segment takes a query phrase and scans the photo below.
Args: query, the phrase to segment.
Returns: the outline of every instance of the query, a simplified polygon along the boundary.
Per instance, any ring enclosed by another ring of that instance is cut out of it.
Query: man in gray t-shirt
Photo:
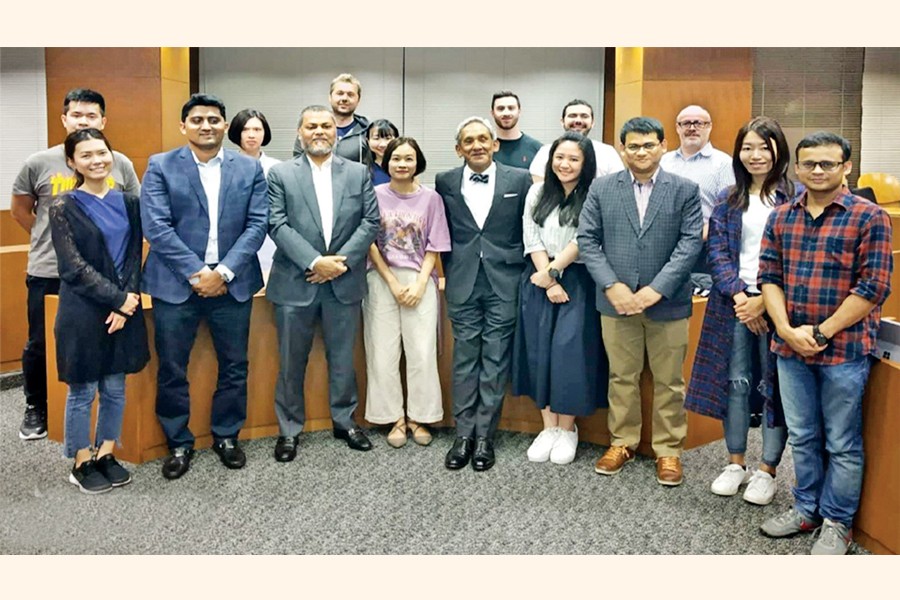
[[[47,434],[46,427],[47,396],[44,321],[44,297],[48,294],[58,294],[59,282],[56,256],[53,248],[49,223],[49,206],[57,196],[75,188],[75,173],[67,166],[63,144],[28,156],[13,185],[11,207],[11,215],[30,235],[30,246],[27,269],[26,284],[28,289],[27,310],[29,330],[22,360],[26,406],[25,417],[18,435],[25,440],[44,438]],[[80,129],[89,128],[103,129],[106,123],[104,98],[99,93],[88,89],[76,89],[69,92],[65,98],[61,120],[68,134]],[[114,162],[109,185],[130,194],[140,195],[140,185],[131,161],[120,153],[114,151]]]

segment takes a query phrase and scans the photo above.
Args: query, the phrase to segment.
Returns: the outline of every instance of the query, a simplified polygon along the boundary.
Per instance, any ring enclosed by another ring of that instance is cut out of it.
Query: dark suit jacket
[[[479,229],[463,197],[461,190],[464,167],[460,167],[438,174],[435,179],[435,188],[444,201],[451,239],[452,251],[441,254],[447,283],[445,293],[448,302],[463,303],[471,296],[481,261],[493,290],[502,300],[512,301],[516,300],[519,281],[525,262],[522,231],[522,218],[527,192],[533,182],[528,171],[495,163],[497,179],[491,208],[483,229]]]
[[[277,247],[265,294],[273,303],[296,306],[307,306],[313,303],[320,285],[306,282],[306,272],[313,260],[319,255],[345,255],[348,271],[329,283],[337,299],[344,304],[359,302],[366,294],[366,257],[380,227],[380,215],[374,190],[366,166],[336,156],[332,158],[333,223],[331,243],[326,247],[320,213],[310,166],[306,155],[272,166],[268,175],[270,215],[269,232]]]
[[[60,281],[59,305],[55,325],[57,363],[60,380],[70,383],[96,382],[107,374],[139,372],[149,360],[149,353],[146,328],[140,304],[121,330],[109,335],[105,321],[110,312],[122,306],[129,292],[139,292],[141,275],[142,241],[139,197],[131,195],[125,195],[125,205],[131,230],[122,275],[118,273],[101,231],[79,207],[71,194],[62,194],[50,205],[50,221],[53,244],[58,258]]]
[[[141,208],[144,235],[150,243],[150,251],[144,267],[143,290],[152,296],[171,303],[183,303],[193,294],[189,278],[204,267],[209,231],[208,203],[193,156],[188,145],[174,150],[151,157],[142,183]],[[219,262],[235,273],[227,291],[238,301],[247,301],[264,285],[256,253],[265,239],[268,208],[265,177],[260,162],[226,149],[221,169],[221,180],[218,204],[218,230]]]
[[[702,247],[702,220],[699,189],[696,183],[660,169],[649,202],[643,223],[640,224],[630,171],[626,170],[596,179],[591,186],[580,216],[578,234],[579,253],[598,288],[596,296],[597,311],[606,316],[619,316],[604,293],[605,288],[616,282],[623,282],[634,291],[648,285],[664,297],[645,313],[652,320],[672,320],[690,317],[691,311],[691,293],[690,272]]]

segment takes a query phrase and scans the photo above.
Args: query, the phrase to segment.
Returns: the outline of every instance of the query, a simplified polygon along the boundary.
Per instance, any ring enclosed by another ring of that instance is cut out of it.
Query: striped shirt
[[[534,221],[533,212],[543,190],[543,183],[536,183],[531,186],[526,196],[523,218],[523,236],[524,254],[527,256],[533,252],[546,251],[551,260],[559,255],[569,243],[576,243],[577,226],[560,226],[559,221],[559,208],[555,208],[546,218],[543,225],[539,225]],[[576,263],[582,262],[578,257]]]
[[[775,333],[771,350],[781,356],[799,358],[808,364],[833,365],[853,360],[873,352],[881,311],[880,306],[890,293],[890,279],[892,271],[891,222],[886,212],[866,199],[852,195],[845,186],[818,217],[813,219],[806,209],[806,193],[775,209],[768,219],[761,247],[759,284],[775,284],[784,291],[789,322],[793,326],[819,324],[834,313],[849,294],[854,294],[876,305],[875,309],[860,321],[835,335],[825,350],[809,358],[800,357]]]
[[[701,201],[701,207],[704,223],[708,223],[716,199],[721,191],[735,184],[731,156],[715,148],[708,142],[700,151],[686,159],[680,149],[664,154],[659,164],[664,170],[686,178],[697,183],[700,189]]]

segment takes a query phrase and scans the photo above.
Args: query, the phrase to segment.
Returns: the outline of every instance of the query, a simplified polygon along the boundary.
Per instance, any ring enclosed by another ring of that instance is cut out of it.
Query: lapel
[[[344,197],[344,193],[346,181],[344,175],[344,162],[337,156],[333,154],[332,163],[332,192],[333,200],[332,223],[332,238],[333,240],[337,229],[337,220]]]
[[[316,226],[320,232],[324,235],[318,203],[312,178],[312,172],[306,154],[302,154],[293,160],[299,168],[292,170],[296,178],[296,186],[302,198],[306,203],[313,217]]]
[[[225,207],[227,192],[233,176],[233,171],[235,154],[228,150],[225,150],[221,167],[221,174],[219,195],[217,208],[218,212],[219,222],[221,222],[221,218]]]
[[[630,171],[627,169],[619,172],[618,179],[618,184],[620,191],[620,196],[626,216],[634,232],[635,236],[640,237],[641,231],[640,221],[636,203]]]
[[[503,196],[506,189],[507,179],[505,170],[495,160],[494,164],[496,165],[495,176],[496,179],[494,187],[494,193],[492,199],[491,206],[485,220],[483,230],[487,230],[492,217],[495,213],[495,208],[499,210],[498,204],[503,200]]]
[[[472,227],[477,230],[479,229],[477,224],[463,196],[462,189],[464,168],[462,166],[451,172],[450,178],[453,184],[450,187],[450,191],[453,195],[453,199],[459,205],[458,213],[468,219]]]
[[[209,211],[208,202],[201,182],[199,176],[199,171],[189,146],[184,146],[180,152],[180,157],[184,162],[184,168],[193,191],[204,211],[208,217]]]
[[[662,205],[668,202],[671,194],[670,181],[669,176],[660,168],[657,179],[650,196],[641,231],[641,236],[646,232],[659,212]]]

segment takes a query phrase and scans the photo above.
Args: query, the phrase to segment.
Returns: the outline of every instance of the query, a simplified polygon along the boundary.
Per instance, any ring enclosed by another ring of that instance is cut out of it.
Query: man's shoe
[[[177,479],[184,475],[189,470],[191,460],[194,454],[194,449],[185,447],[179,447],[172,450],[171,456],[167,457],[162,466],[162,473],[165,478],[171,480]]]
[[[771,503],[775,495],[777,486],[775,478],[770,474],[761,470],[755,470],[743,495],[743,499],[750,503],[758,505],[767,505]]]
[[[539,433],[527,450],[527,457],[530,462],[546,462],[550,457],[551,451],[555,443],[561,432],[561,429],[557,427],[546,428]]]
[[[69,482],[79,487],[80,491],[86,494],[98,494],[110,491],[112,489],[112,485],[97,468],[94,460],[89,460],[82,463],[80,467],[73,467],[69,477]]]
[[[22,424],[19,431],[19,437],[23,440],[35,440],[47,437],[47,420],[46,409],[40,409],[33,405],[27,405]]]
[[[613,475],[621,471],[625,464],[633,460],[635,455],[633,451],[624,446],[619,446],[615,445],[609,447],[603,455],[595,464],[595,472],[606,475]]]
[[[445,467],[452,470],[457,470],[466,466],[469,462],[471,458],[473,450],[473,442],[472,438],[462,436],[456,438],[452,447],[448,452],[445,458]]]
[[[218,441],[213,444],[213,449],[220,459],[224,466],[230,469],[239,469],[246,465],[246,457],[236,438],[225,438]]]
[[[751,473],[746,467],[733,463],[725,467],[721,473],[714,481],[711,486],[712,493],[722,496],[732,496],[736,494],[742,484],[747,483],[751,478]]]
[[[789,537],[799,533],[813,532],[820,527],[822,523],[808,519],[793,508],[787,511],[765,521],[760,528],[763,534],[770,537],[777,538]]]
[[[495,455],[492,440],[483,436],[479,436],[476,440],[474,451],[472,457],[472,466],[475,471],[486,471],[493,467],[495,463]]]
[[[284,436],[279,436],[276,443],[274,451],[274,457],[277,462],[288,462],[293,461],[297,453],[297,447],[299,440],[299,436],[294,436],[290,437]]]
[[[656,461],[657,479],[658,483],[668,486],[677,486],[681,484],[683,480],[683,469],[680,457],[674,456],[658,457]]]
[[[97,470],[108,480],[113,487],[120,487],[126,485],[132,481],[131,475],[115,458],[112,454],[107,454],[95,460]]]
[[[812,547],[810,554],[815,555],[843,555],[847,553],[852,539],[851,529],[840,523],[832,521],[826,518],[823,522],[818,538]]]
[[[344,430],[335,428],[333,431],[334,438],[345,440],[351,449],[362,451],[368,451],[372,449],[372,444],[362,429],[358,428],[352,428],[348,430]]]

